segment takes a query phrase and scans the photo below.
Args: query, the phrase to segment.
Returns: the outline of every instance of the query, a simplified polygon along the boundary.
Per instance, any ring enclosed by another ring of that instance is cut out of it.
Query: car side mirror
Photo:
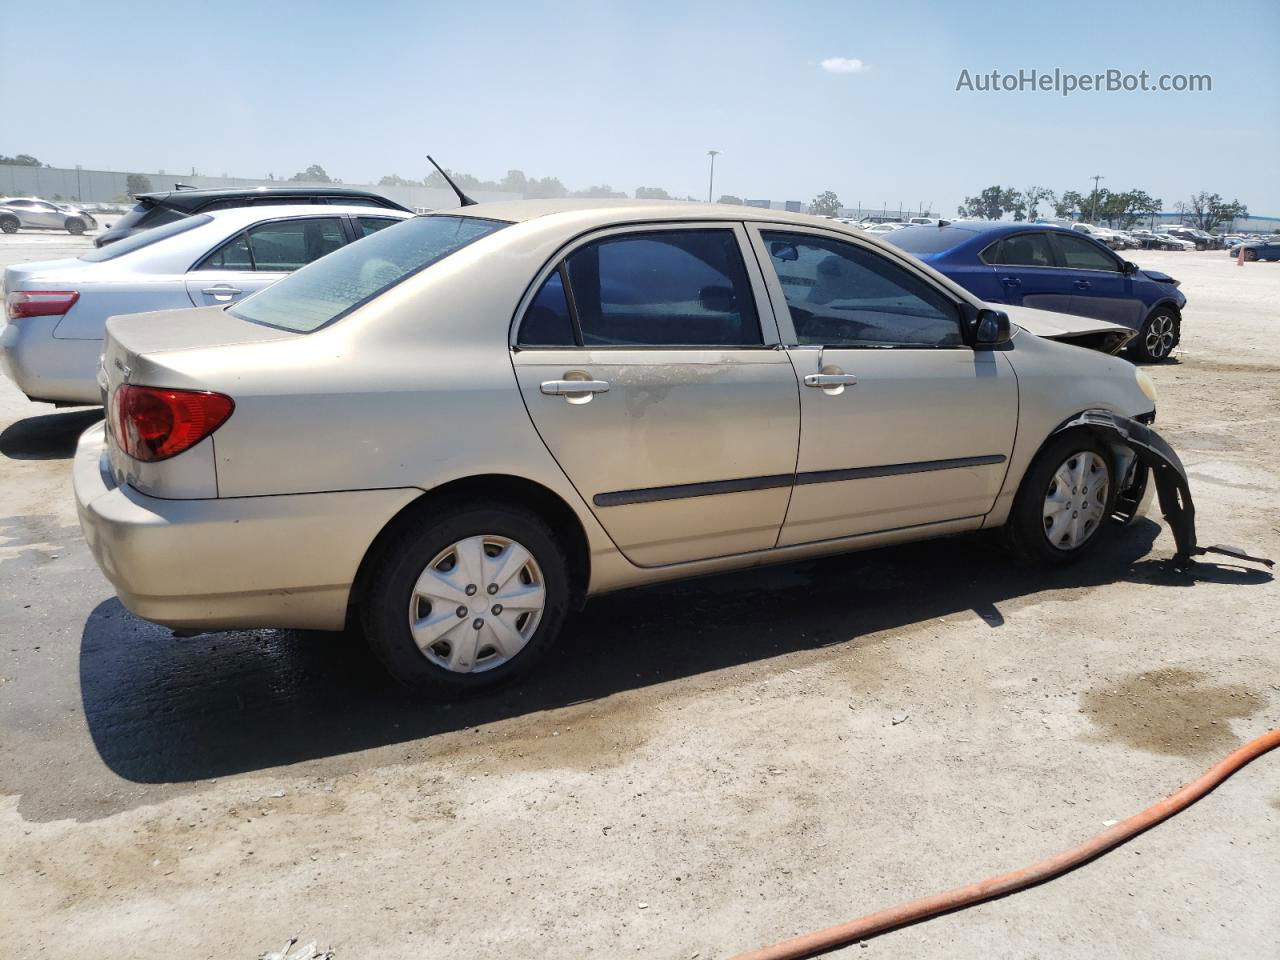
[[[783,261],[797,261],[799,257],[798,251],[795,245],[782,241],[775,241],[770,244],[770,254],[775,259]]]
[[[1012,337],[1011,323],[1008,314],[1002,311],[987,309],[983,309],[978,312],[974,337],[975,346],[980,349],[996,347],[1010,341]]]
[[[699,296],[700,306],[708,312],[731,313],[738,309],[733,289],[727,286],[712,285],[701,288]]]
[[[1135,274],[1140,268],[1135,262],[1125,260],[1123,264],[1123,273],[1127,275]]]

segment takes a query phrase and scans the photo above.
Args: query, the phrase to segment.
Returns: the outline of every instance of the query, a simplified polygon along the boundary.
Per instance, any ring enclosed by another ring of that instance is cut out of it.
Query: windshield
[[[234,306],[229,312],[243,320],[306,334],[333,322],[392,287],[474,241],[507,225],[503,222],[457,215],[416,217],[380,231],[324,257]]]
[[[188,217],[132,235],[82,255],[79,259],[88,262],[100,262],[114,259],[165,239],[211,222],[212,218],[206,215]]]
[[[973,237],[974,232],[954,227],[922,226],[907,227],[883,234],[881,238],[905,251],[918,256],[938,254],[948,251]]]

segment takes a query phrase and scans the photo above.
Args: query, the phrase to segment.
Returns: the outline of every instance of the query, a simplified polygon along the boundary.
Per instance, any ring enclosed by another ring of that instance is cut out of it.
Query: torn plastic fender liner
[[[1167,442],[1150,427],[1137,420],[1098,410],[1090,410],[1062,425],[1055,433],[1079,427],[1086,428],[1120,442],[1132,450],[1140,463],[1148,467],[1155,482],[1162,513],[1175,538],[1176,552],[1172,563],[1181,570],[1190,567],[1196,556],[1212,553],[1273,567],[1272,560],[1249,555],[1236,547],[1221,545],[1202,547],[1198,545],[1195,524],[1195,509],[1185,468],[1177,454]],[[1122,504],[1118,501],[1118,509],[1129,512],[1120,519],[1130,519],[1137,506],[1136,501]]]

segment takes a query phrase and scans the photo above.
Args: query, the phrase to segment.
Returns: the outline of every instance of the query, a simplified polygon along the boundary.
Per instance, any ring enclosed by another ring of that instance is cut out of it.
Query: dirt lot
[[[1162,569],[1173,543],[1162,523],[1143,521],[1121,536],[1108,556],[1080,570],[1050,576],[1018,570],[971,538],[850,556],[604,597],[574,621],[556,658],[532,683],[459,707],[420,706],[398,693],[351,638],[261,630],[180,640],[125,613],[94,565],[76,527],[68,474],[74,438],[97,414],[30,404],[0,380],[0,941],[9,957],[250,958],[296,934],[336,948],[338,958],[718,957],[1023,864],[1088,836],[1175,790],[1239,743],[1280,725],[1280,592],[1270,577],[1235,567],[1208,567],[1195,583]],[[1192,810],[1065,878],[1016,896],[884,936],[838,955],[896,958],[1280,957],[1280,755],[1258,761]],[[1158,425],[1189,463],[1203,537],[1280,557],[1280,263],[1237,266],[1222,253],[1135,253],[1134,260],[1178,276],[1190,298],[1179,362],[1149,368],[1161,391]],[[0,245],[4,261],[67,255],[88,242],[16,236]]]

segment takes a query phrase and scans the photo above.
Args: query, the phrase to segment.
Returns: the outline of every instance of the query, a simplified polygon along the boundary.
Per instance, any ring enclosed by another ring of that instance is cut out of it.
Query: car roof
[[[221,199],[251,199],[264,197],[319,196],[340,198],[344,196],[371,198],[403,210],[399,204],[374,191],[348,187],[325,185],[288,185],[233,188],[181,189],[136,194],[136,199],[156,203],[162,202],[171,207],[190,211],[212,200]]]

